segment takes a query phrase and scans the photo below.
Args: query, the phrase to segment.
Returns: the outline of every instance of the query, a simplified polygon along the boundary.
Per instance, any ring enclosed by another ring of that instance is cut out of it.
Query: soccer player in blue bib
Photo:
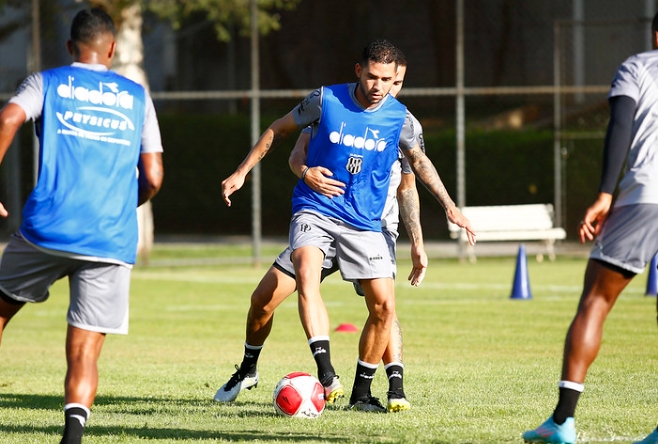
[[[658,13],[652,21],[652,39],[654,50],[634,55],[621,64],[616,73],[608,97],[610,108],[610,119],[604,145],[603,168],[598,198],[587,210],[579,226],[580,242],[595,240],[585,272],[584,285],[576,314],[568,330],[565,341],[558,402],[552,415],[536,429],[526,431],[523,435],[525,442],[570,444],[576,442],[575,411],[588,369],[597,356],[602,338],[604,322],[622,291],[638,273],[642,273],[658,249],[658,125],[658,17]],[[658,430],[654,431],[637,444],[658,444]],[[618,184],[623,165],[625,169]]]
[[[217,392],[214,399],[219,402],[233,402],[241,392],[257,386],[259,381],[257,363],[265,342],[272,328],[274,311],[289,296],[296,290],[294,266],[291,260],[291,250],[289,246],[277,258],[253,292],[247,318],[243,360],[229,380]],[[414,175],[406,159],[400,154],[400,158],[392,167],[387,200],[381,219],[382,231],[387,241],[395,270],[397,230],[401,218],[411,242],[411,255],[413,266],[408,278],[412,286],[418,286],[423,280],[427,265],[427,260],[420,221],[420,204]],[[388,401],[386,408],[391,413],[410,409],[411,405],[404,392],[404,368],[402,356],[402,331],[396,315],[391,330],[391,337],[383,357],[383,364],[389,380]],[[318,368],[318,376],[325,389],[325,399],[328,404],[333,404],[345,394],[331,363],[329,341],[329,335],[308,339],[309,345],[313,351],[319,344],[327,352],[314,354]],[[331,178],[332,172],[321,167],[310,169],[303,180],[316,191],[329,197],[337,196],[344,193],[344,184]],[[303,130],[290,156],[289,163],[293,171],[302,171],[306,162],[306,154],[312,131],[310,127]],[[405,56],[400,52],[398,59],[398,71],[389,95],[397,96],[403,85],[407,67]],[[335,259],[327,254],[323,268],[323,277],[338,270]],[[420,136],[423,132],[420,123],[415,121]],[[419,136],[419,142],[424,150],[423,138]],[[358,284],[354,283],[361,295]]]
[[[143,87],[109,70],[115,51],[115,27],[109,15],[100,9],[84,9],[74,17],[67,47],[74,60],[74,64],[33,74],[24,81],[15,95],[0,112],[0,159],[4,156],[20,126],[28,120],[34,120],[40,146],[38,180],[24,207],[21,227],[10,239],[0,261],[0,338],[8,322],[27,303],[44,302],[49,296],[49,288],[57,280],[65,276],[69,278],[70,302],[67,317],[65,397],[65,426],[61,444],[79,444],[95,397],[98,383],[97,363],[106,333],[127,334],[130,273],[135,262],[138,238],[136,208],[154,196],[161,187],[163,176],[161,139],[157,119],[151,98]],[[8,216],[4,206],[0,203],[0,216]]]
[[[350,400],[352,409],[368,411],[386,411],[370,393],[371,382],[388,342],[395,313],[392,264],[387,244],[381,229],[381,220],[389,184],[391,168],[398,158],[398,146],[408,160],[417,177],[442,204],[450,221],[466,229],[471,243],[475,243],[475,234],[470,224],[447,194],[433,165],[419,146],[413,124],[413,118],[404,105],[388,94],[396,77],[397,67],[395,56],[399,50],[385,40],[378,40],[367,46],[355,68],[358,83],[327,86],[317,89],[291,111],[268,127],[235,172],[222,183],[223,197],[227,205],[231,205],[230,194],[241,188],[248,173],[279,139],[309,125],[313,126],[313,136],[308,147],[307,162],[302,171],[296,172],[300,178],[293,195],[293,216],[290,228],[290,242],[297,286],[300,317],[308,339],[329,335],[320,292],[321,269],[325,257],[334,249],[343,279],[362,284],[369,313],[361,335],[356,373]],[[303,181],[311,167],[325,167],[334,174],[334,179],[345,184],[345,193],[331,198],[316,192]]]

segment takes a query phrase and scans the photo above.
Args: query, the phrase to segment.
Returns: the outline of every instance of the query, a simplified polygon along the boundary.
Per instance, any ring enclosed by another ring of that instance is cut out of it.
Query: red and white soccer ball
[[[273,399],[274,406],[277,412],[285,416],[297,418],[316,418],[320,416],[324,410],[325,406],[325,398],[324,389],[320,382],[313,376],[304,372],[294,372],[287,375],[279,381],[274,390]]]

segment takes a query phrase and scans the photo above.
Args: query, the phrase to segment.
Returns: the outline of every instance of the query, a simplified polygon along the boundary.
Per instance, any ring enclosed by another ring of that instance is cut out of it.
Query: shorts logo
[[[311,230],[311,226],[305,223],[302,223],[299,228],[301,232],[309,232]]]
[[[383,256],[379,254],[378,255],[369,257],[369,261],[374,261],[383,260]]]
[[[348,159],[346,166],[346,170],[350,173],[354,175],[354,174],[358,174],[362,169],[363,158],[359,157],[351,156]]]

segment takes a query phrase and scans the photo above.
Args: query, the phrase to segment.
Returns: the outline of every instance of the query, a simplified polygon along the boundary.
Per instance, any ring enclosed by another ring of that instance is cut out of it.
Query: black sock
[[[373,366],[358,360],[354,382],[350,400],[350,404],[353,404],[359,400],[366,398],[370,395],[371,384],[378,366]]]
[[[253,376],[256,372],[257,363],[261,351],[264,346],[252,346],[246,343],[245,342],[243,360],[240,366],[241,373],[243,373],[246,375]]]
[[[64,411],[65,415],[65,426],[62,439],[60,444],[81,444],[86,422],[89,416],[89,411],[83,406],[79,404],[67,404]]]
[[[559,398],[558,403],[553,414],[553,419],[556,424],[561,425],[570,417],[574,417],[576,406],[581,392],[570,388],[560,387],[559,390]]]
[[[318,371],[318,378],[324,387],[330,385],[336,375],[333,367],[331,363],[329,339],[316,339],[312,338],[309,341],[309,345],[316,363]]]
[[[403,387],[403,364],[395,362],[397,363],[391,363],[386,366],[385,367],[389,383],[389,389],[388,393],[389,397],[400,398],[405,398]]]

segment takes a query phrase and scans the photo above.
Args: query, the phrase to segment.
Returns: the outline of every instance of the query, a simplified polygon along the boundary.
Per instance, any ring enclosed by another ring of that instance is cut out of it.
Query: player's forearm
[[[306,153],[305,149],[301,149],[296,145],[289,157],[289,166],[292,172],[300,179],[307,167],[306,162]]]
[[[138,166],[139,170],[138,189],[138,206],[143,204],[155,196],[159,191],[162,185],[164,174],[162,155],[161,153],[147,153],[140,156],[140,161]]]
[[[418,193],[416,187],[398,190],[398,200],[401,218],[404,225],[412,246],[419,247],[423,245],[423,239],[422,228],[420,220],[420,206]]]
[[[434,197],[438,200],[445,209],[456,206],[454,202],[447,191],[437,171],[431,161],[423,154],[413,161],[411,165],[417,177]]]
[[[274,132],[271,128],[267,128],[245,158],[236,169],[236,173],[239,173],[245,176],[259,163],[276,144],[281,139],[276,137]]]

